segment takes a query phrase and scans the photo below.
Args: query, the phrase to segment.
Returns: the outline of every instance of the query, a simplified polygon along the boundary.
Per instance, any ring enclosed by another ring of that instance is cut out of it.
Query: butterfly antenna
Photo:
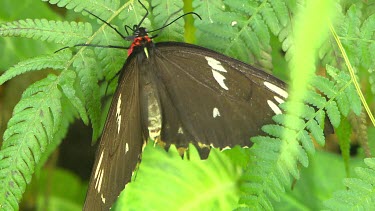
[[[104,45],[88,44],[78,44],[71,46],[67,46],[55,51],[54,53],[57,53],[65,49],[73,47],[85,46],[92,47],[107,48],[123,49],[129,49],[129,47],[118,46],[108,45]]]
[[[126,36],[125,36],[120,32],[116,29],[118,28],[116,28],[109,23],[104,20],[96,15],[85,9],[83,9],[84,11],[90,14],[104,23],[111,28],[119,35],[124,39],[126,39]]]
[[[141,26],[143,22],[146,18],[148,16],[149,12],[145,5],[139,0],[138,1],[144,9],[145,9],[146,13],[141,20],[137,26],[137,29],[141,27],[139,26]]]
[[[193,12],[189,12],[187,13],[186,13],[178,17],[169,23],[167,24],[165,24],[161,27],[157,29],[149,31],[146,31],[149,33],[162,30],[163,29],[167,27],[175,22],[181,18],[187,15],[191,14],[192,15],[196,15],[201,21],[202,19],[197,13]],[[178,12],[181,10],[177,11]]]

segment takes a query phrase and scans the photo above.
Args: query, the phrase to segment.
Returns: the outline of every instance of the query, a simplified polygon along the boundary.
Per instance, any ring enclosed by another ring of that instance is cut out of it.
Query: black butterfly
[[[167,147],[172,143],[181,148],[186,148],[190,142],[203,149],[231,147],[235,145],[250,146],[249,138],[261,133],[261,126],[271,122],[271,116],[282,112],[277,105],[285,100],[288,95],[285,89],[285,84],[273,76],[242,62],[205,48],[185,43],[169,42],[153,43],[145,28],[140,27],[147,14],[141,22],[133,27],[134,35],[129,37],[121,36],[125,39],[133,39],[133,43],[129,49],[130,55],[127,59],[120,73],[118,86],[113,98],[109,113],[105,124],[92,173],[85,203],[84,210],[108,210],[129,181],[136,166],[143,146],[149,138],[155,139],[158,143]]]

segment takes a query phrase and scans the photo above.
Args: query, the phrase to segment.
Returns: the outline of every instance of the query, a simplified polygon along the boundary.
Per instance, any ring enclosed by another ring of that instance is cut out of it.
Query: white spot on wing
[[[126,143],[125,148],[125,154],[129,151],[129,147],[128,143]]]
[[[220,73],[212,69],[212,72],[215,79],[223,89],[228,90],[228,88],[225,84],[224,81],[226,78]]]
[[[99,176],[98,183],[98,193],[100,193],[102,185],[104,173],[104,169],[101,169]]]
[[[178,130],[178,134],[183,134],[183,130],[182,127],[179,127]]]
[[[95,184],[95,189],[98,189],[99,181],[97,178]],[[100,177],[101,171],[98,171],[100,172],[99,175]],[[99,194],[99,189],[98,192]]]
[[[237,21],[232,21],[231,24],[232,27],[236,25],[237,25]]]
[[[98,193],[100,192],[103,178],[104,174],[104,169],[102,168],[101,167],[102,162],[104,154],[104,149],[101,153],[97,166],[95,171],[94,178],[96,180],[95,183],[95,189],[97,189]]]
[[[206,56],[205,58],[210,66],[211,66],[211,68],[217,71],[223,72],[227,72],[221,64],[221,62],[213,58],[209,57]]]
[[[97,178],[98,174],[102,161],[104,153],[104,149],[101,153],[98,163],[95,173],[94,179],[95,178]]]
[[[219,116],[221,116],[219,111],[218,108],[215,107],[213,110],[213,118],[215,118]]]
[[[106,200],[103,195],[102,193],[101,195],[101,199],[104,204],[105,204]]]
[[[212,73],[214,78],[221,87],[226,90],[230,90],[229,89],[224,82],[224,81],[226,78],[219,72],[227,72],[227,71],[218,60],[215,59],[210,57],[205,57],[209,65],[212,69]]]
[[[280,104],[286,102],[284,100],[276,96],[274,96],[274,99]]]
[[[271,100],[267,100],[267,102],[268,104],[275,114],[281,114],[282,112],[278,106],[272,101]]]
[[[266,81],[265,80],[264,85],[268,88],[273,92],[280,95],[281,96],[285,98],[289,97],[288,96],[288,93],[283,89],[277,86]]]
[[[121,126],[121,95],[120,93],[119,98],[117,104],[116,110],[117,126],[117,130],[118,134],[119,134]]]

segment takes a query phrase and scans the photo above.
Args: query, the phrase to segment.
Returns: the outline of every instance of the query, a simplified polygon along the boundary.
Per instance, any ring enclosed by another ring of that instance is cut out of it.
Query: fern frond
[[[133,28],[133,25],[135,25],[139,24],[142,19],[145,15],[146,14],[146,10],[135,0],[131,1],[129,1],[122,6],[118,11],[120,12],[118,17],[121,21],[122,19],[124,24],[129,26],[129,27]],[[142,25],[146,28],[151,28],[151,24],[150,17],[146,17],[143,22]],[[146,8],[149,8],[149,11],[151,11],[149,6],[148,1],[142,1]],[[128,35],[132,35],[130,31]]]
[[[349,188],[345,191],[338,191],[333,194],[333,198],[329,200],[324,203],[326,207],[331,209],[338,210],[371,210],[375,205],[375,196],[374,192],[375,182],[375,158],[366,158],[364,161],[367,166],[366,168],[359,167],[355,169],[356,175],[357,173],[357,178],[349,178],[344,180],[344,184]]]
[[[335,98],[336,96],[345,96],[344,94],[340,95],[340,93],[336,91],[335,87],[334,86],[328,79],[318,76],[312,82],[316,88],[323,92],[323,93],[327,94],[328,98]],[[330,121],[334,127],[338,127],[340,123],[340,112],[338,106],[336,102],[332,100],[324,102],[323,101],[319,104],[324,104],[324,106],[327,112],[328,118],[329,116]],[[312,104],[314,103],[310,101],[311,105]],[[341,100],[344,97],[340,97]],[[321,109],[324,107],[318,107]],[[316,106],[316,104],[318,103],[314,102]],[[322,99],[324,98],[320,98],[318,99]]]
[[[152,13],[153,17],[152,26],[153,29],[157,29],[163,26],[166,21],[170,22],[179,16],[183,14],[182,8],[183,8],[183,1],[169,1],[155,0],[151,1]],[[179,41],[183,41],[184,37],[182,33],[180,32],[184,30],[184,23],[183,19],[180,19],[161,31],[163,33],[157,32],[161,36],[158,40]]]
[[[352,66],[365,69],[366,70],[375,68],[375,52],[374,54],[375,44],[372,40],[375,32],[375,15],[373,14],[367,17],[362,14],[361,8],[357,5],[353,4],[348,9],[345,14],[340,14],[339,18],[343,21],[337,21],[335,27],[338,35],[343,45],[352,65]],[[320,51],[320,58],[324,58],[324,64],[329,64],[337,66],[340,68],[343,67],[342,58],[336,45],[334,45],[335,42],[331,40],[327,40]]]
[[[327,65],[326,68],[328,73],[330,77],[334,79],[336,83],[335,84],[336,90],[344,91],[343,92],[343,94],[337,95],[337,102],[341,112],[346,116],[347,116],[348,112],[348,110],[352,110],[356,115],[360,115],[362,108],[361,102],[356,91],[354,86],[352,84],[350,76],[344,72],[339,70],[333,66]],[[348,105],[348,108],[344,107]]]
[[[342,118],[342,119],[338,128],[335,129],[335,132],[338,138],[340,148],[342,157],[344,162],[346,173],[349,177],[350,174],[349,169],[350,162],[349,164],[350,155],[352,128],[347,118]]]
[[[39,176],[41,171],[43,171],[43,168],[46,162],[50,157],[52,153],[56,151],[57,147],[59,147],[68,132],[69,127],[77,117],[76,113],[72,107],[71,102],[67,98],[63,97],[61,101],[62,114],[64,114],[64,116],[61,120],[60,126],[58,131],[54,134],[53,141],[49,144],[46,147],[40,158],[38,163],[36,163],[36,166],[34,175]],[[67,71],[70,76],[75,75],[73,71]],[[61,81],[66,80],[62,78],[64,77],[60,77]],[[64,74],[66,73],[61,73]]]
[[[340,85],[335,85],[335,83],[326,78],[320,76],[316,76],[312,81],[312,85],[317,89],[323,93],[330,99],[336,99],[330,101],[322,102],[323,98],[314,97],[314,102],[309,98],[308,102],[315,105],[320,109],[323,109],[322,105],[324,106],[327,112],[329,118],[333,126],[337,128],[340,123],[340,113],[347,117],[348,113],[348,109],[345,105],[350,105],[353,103],[353,108],[356,109],[360,108],[360,102],[357,94],[350,90],[354,88],[350,80],[347,80],[347,85],[338,89]],[[348,96],[349,94],[352,99],[353,97],[353,102],[350,102],[349,103]],[[341,80],[337,83],[343,83],[341,78],[334,78],[334,80]],[[320,103],[317,103],[316,99],[320,99]],[[348,88],[347,92],[345,90]],[[346,78],[349,79],[351,78]]]
[[[115,13],[115,11],[119,6],[121,1],[117,0],[85,0],[41,0],[47,2],[51,4],[55,4],[59,7],[65,7],[65,8],[70,10],[72,9],[76,12],[80,12],[84,9],[85,9],[100,17],[104,17],[104,19],[106,19]]]
[[[291,60],[291,65],[294,70],[291,77],[298,77],[293,79],[298,81],[292,82],[292,90],[290,94],[292,102],[283,108],[283,113],[273,118],[277,124],[263,126],[262,130],[270,136],[280,142],[279,149],[269,152],[263,149],[267,138],[261,137],[257,137],[250,139],[256,144],[251,150],[254,157],[250,172],[245,172],[252,175],[244,182],[263,188],[250,191],[248,193],[244,192],[242,199],[246,200],[246,205],[250,206],[254,206],[258,209],[272,209],[269,199],[279,199],[279,194],[284,191],[284,186],[291,186],[291,178],[298,179],[300,176],[298,166],[301,165],[306,167],[309,163],[307,153],[312,152],[313,144],[311,138],[306,138],[310,133],[318,143],[323,145],[325,141],[323,132],[324,118],[326,114],[337,127],[340,122],[340,112],[334,97],[344,93],[335,91],[335,82],[318,78],[318,82],[312,83],[314,89],[320,90],[323,94],[319,94],[314,91],[308,93],[300,91],[306,89],[306,82],[311,80],[308,76],[312,75],[314,68],[314,59],[315,50],[324,37],[322,34],[317,35],[316,31],[322,30],[321,24],[330,13],[329,9],[332,5],[332,1],[326,3],[324,12],[325,18],[320,17],[316,21],[317,15],[313,8],[318,8],[319,3],[308,3],[305,10],[300,17],[302,21],[296,24],[296,50],[299,60],[295,58]],[[312,43],[306,44],[306,40],[303,35],[308,30],[313,31],[313,35]],[[273,187],[281,184],[281,188],[275,190]],[[263,160],[264,157],[272,157],[272,160],[267,159]],[[267,160],[268,167],[264,168],[264,165]],[[308,151],[302,146],[307,146],[310,150]],[[254,178],[263,178],[260,180],[251,180]],[[305,106],[298,106],[304,101]],[[328,30],[328,25],[322,27]],[[305,26],[312,26],[312,30]],[[302,73],[303,68],[308,69]]]
[[[65,70],[62,74],[65,76],[60,78],[59,85],[63,94],[67,97],[67,99],[76,110],[80,116],[80,117],[85,124],[88,125],[89,121],[89,119],[85,108],[84,103],[80,97],[79,98],[76,92],[76,89],[74,89],[75,85],[74,85],[76,78],[76,73],[73,71],[69,70]]]
[[[67,74],[61,74],[60,76],[50,75],[46,78],[30,86],[24,93],[21,100],[14,109],[14,115],[8,123],[8,127],[4,134],[4,140],[0,154],[0,187],[0,208],[7,210],[14,210],[18,209],[18,204],[26,187],[26,184],[30,182],[33,173],[43,154],[46,149],[53,141],[55,136],[61,129],[62,116],[61,115],[62,109],[61,100],[62,94],[59,87],[60,82]]]
[[[127,55],[127,51],[122,49],[116,49],[116,50],[108,48],[94,48],[95,55],[97,56],[100,62],[101,67],[98,73],[100,76],[103,75],[108,81],[113,79],[121,69],[126,59]],[[105,29],[101,31],[100,35],[96,36],[92,42],[94,44],[104,45],[106,46],[110,45],[117,46],[126,46],[123,41],[117,34],[113,33],[113,30],[109,28],[105,28]]]
[[[228,0],[223,3],[209,4],[208,1],[194,1],[193,7],[195,7],[197,13],[202,15],[203,21],[195,21],[199,33],[197,41],[201,45],[213,48],[218,51],[249,63],[254,63],[254,60],[260,61],[262,65],[269,68],[272,67],[269,54],[271,49],[270,44],[270,38],[269,29],[274,35],[278,35],[282,28],[286,26],[288,22],[288,11],[284,2],[278,1],[259,2],[259,3],[237,0],[232,2]],[[255,59],[252,61],[249,55]]]
[[[93,51],[87,48],[84,53],[80,51],[77,55],[73,63],[73,67],[77,70],[77,74],[79,78],[80,82],[80,86],[82,91],[84,100],[88,115],[90,118],[93,129],[93,140],[95,140],[99,137],[100,133],[100,127],[101,123],[100,114],[101,113],[100,92],[98,83],[97,68],[95,65],[95,57]]]
[[[349,89],[353,88],[350,78],[347,74],[341,71],[340,74],[344,74],[339,77],[335,77],[331,80],[316,76],[312,82],[313,88],[320,90],[322,94],[316,92],[310,91],[305,95],[305,103],[289,102],[283,103],[280,107],[286,114],[280,114],[272,117],[276,124],[263,126],[262,130],[267,133],[270,137],[262,136],[250,139],[256,144],[251,150],[255,160],[261,160],[262,162],[255,161],[255,164],[263,167],[256,172],[248,172],[252,176],[245,179],[253,182],[260,187],[264,187],[260,190],[254,189],[249,190],[249,195],[244,194],[240,201],[252,207],[251,203],[264,209],[270,205],[268,199],[264,199],[265,195],[271,198],[278,200],[277,194],[272,191],[284,191],[283,187],[277,190],[273,190],[274,185],[286,184],[290,184],[289,175],[297,179],[299,178],[299,173],[296,167],[298,163],[306,167],[308,166],[308,158],[307,154],[315,152],[313,142],[309,134],[322,146],[325,142],[323,130],[324,116],[328,116],[332,124],[336,127],[340,126],[341,115],[344,115],[339,108],[338,104],[343,102],[337,100],[338,98],[347,100],[347,94],[350,93],[354,99],[353,104],[359,102],[358,96]],[[295,106],[301,107],[302,111],[300,116],[292,111]],[[254,178],[263,178],[263,180],[254,182]],[[270,166],[264,169],[265,161]],[[269,176],[269,171],[276,172]],[[333,73],[337,73],[336,70],[329,70]],[[349,107],[355,109],[357,105]],[[289,122],[284,120],[288,118]],[[297,140],[297,142],[293,141],[288,140]]]
[[[92,33],[91,25],[87,23],[66,22],[56,21],[50,21],[43,19],[27,19],[23,20],[11,22],[0,25],[0,36],[24,37],[44,41],[59,43],[67,45],[72,45],[84,42]]]
[[[346,16],[344,21],[340,22],[342,24],[338,33],[350,59],[353,66],[361,66],[367,69],[370,68],[374,68],[375,61],[373,58],[374,53],[370,50],[374,49],[375,45],[373,42],[369,42],[372,38],[374,34],[375,30],[375,15],[370,16],[362,22],[361,17],[362,15],[360,9],[356,5],[352,5],[347,12]]]
[[[39,70],[47,68],[52,68],[57,70],[59,69],[63,69],[65,68],[66,60],[70,59],[71,55],[72,54],[68,51],[64,51],[57,54],[49,55],[45,55],[33,58],[28,60],[22,61],[13,67],[9,69],[3,74],[0,77],[0,85],[13,78],[14,77],[27,72],[32,71]]]

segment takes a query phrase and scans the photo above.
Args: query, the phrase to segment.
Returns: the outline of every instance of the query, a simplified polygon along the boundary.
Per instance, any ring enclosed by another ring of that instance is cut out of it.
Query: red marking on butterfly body
[[[151,43],[152,42],[151,38],[148,35],[144,36],[136,37],[133,41],[133,42],[128,50],[128,56],[132,53],[135,47],[142,47],[146,46],[147,43]]]

